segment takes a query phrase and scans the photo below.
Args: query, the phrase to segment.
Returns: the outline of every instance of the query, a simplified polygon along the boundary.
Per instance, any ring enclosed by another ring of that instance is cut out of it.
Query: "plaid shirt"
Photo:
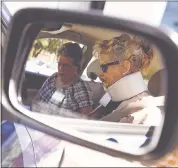
[[[33,100],[34,103],[32,105],[32,110],[39,111],[39,109],[44,107],[44,103],[48,105],[48,107],[45,104],[45,108],[47,107],[48,109],[49,110],[55,112],[55,109],[58,108],[57,112],[58,111],[59,113],[59,109],[66,109],[74,111],[77,111],[82,108],[88,107],[92,107],[93,104],[92,99],[92,91],[88,83],[80,79],[74,84],[66,88],[61,88],[60,90],[56,88],[56,82],[58,75],[59,74],[55,73],[47,79],[42,86],[37,96],[38,97]],[[53,95],[56,91],[62,93],[64,96],[63,100],[59,102],[56,104],[53,102],[52,97]],[[38,106],[40,105],[41,107]],[[41,106],[40,104],[41,102]]]

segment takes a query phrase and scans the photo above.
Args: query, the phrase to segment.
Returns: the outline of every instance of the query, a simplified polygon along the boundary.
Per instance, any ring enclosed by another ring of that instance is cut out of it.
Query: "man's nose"
[[[59,71],[62,71],[64,66],[63,65],[59,65],[58,67]]]

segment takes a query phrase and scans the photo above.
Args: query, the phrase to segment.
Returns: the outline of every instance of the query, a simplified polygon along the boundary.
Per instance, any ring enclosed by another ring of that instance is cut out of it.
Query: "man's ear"
[[[122,64],[123,66],[123,75],[128,73],[129,72],[131,67],[131,63],[129,61],[125,60],[125,62],[124,60]]]
[[[77,67],[77,71],[76,71],[78,75],[80,73],[81,69],[80,67]]]

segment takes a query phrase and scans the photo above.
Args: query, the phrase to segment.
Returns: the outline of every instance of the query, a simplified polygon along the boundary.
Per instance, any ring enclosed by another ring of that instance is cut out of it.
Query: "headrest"
[[[99,60],[97,59],[92,62],[90,64],[87,69],[87,74],[88,78],[90,78],[94,80],[95,80],[95,78],[99,77],[100,72],[101,73]]]
[[[93,80],[96,80],[98,76],[96,74],[92,72],[91,71],[88,75],[89,78]]]
[[[151,95],[156,97],[160,96],[164,96],[166,94],[166,90],[165,86],[166,84],[165,82],[167,81],[162,80],[166,78],[166,71],[165,69],[161,69],[155,73],[150,79],[148,83],[148,89]]]

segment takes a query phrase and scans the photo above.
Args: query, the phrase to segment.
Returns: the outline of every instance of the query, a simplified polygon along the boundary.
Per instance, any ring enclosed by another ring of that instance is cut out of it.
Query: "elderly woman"
[[[108,121],[121,122],[150,125],[159,125],[162,118],[161,112],[154,102],[154,98],[150,95],[143,79],[141,71],[148,68],[154,56],[154,50],[144,41],[135,36],[131,36],[127,34],[123,34],[118,37],[116,37],[110,40],[105,40],[97,43],[94,48],[94,54],[98,57],[100,64],[101,69],[100,78],[103,81],[105,90],[108,92],[111,97],[112,101],[118,104],[108,115],[104,116],[101,120]]]

